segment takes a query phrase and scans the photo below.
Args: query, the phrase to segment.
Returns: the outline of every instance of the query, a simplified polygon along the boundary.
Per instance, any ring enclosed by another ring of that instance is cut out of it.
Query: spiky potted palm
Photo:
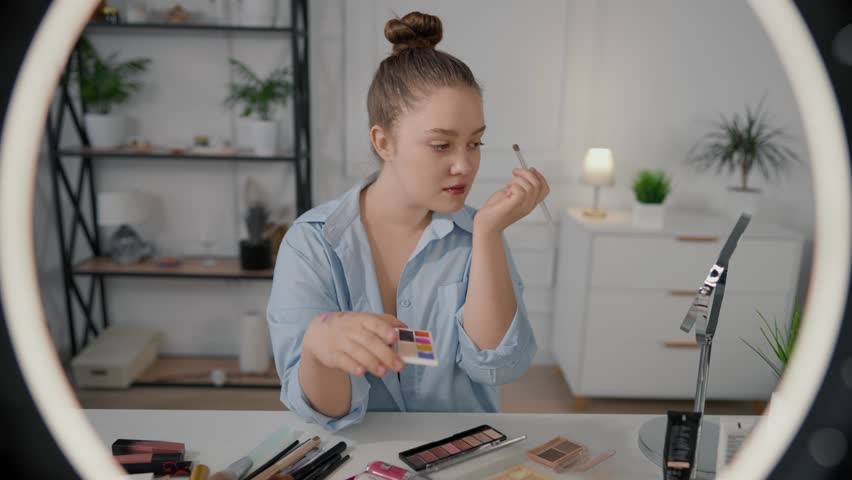
[[[746,106],[744,117],[737,113],[729,118],[722,118],[715,124],[715,128],[704,136],[688,153],[687,162],[695,166],[701,171],[706,171],[715,167],[717,173],[739,174],[739,186],[729,186],[728,198],[732,214],[738,216],[741,210],[746,210],[753,214],[760,190],[749,186],[749,176],[755,168],[770,182],[789,170],[794,164],[802,162],[796,153],[785,144],[791,137],[784,129],[771,126],[767,120],[762,100],[755,109]]]
[[[250,119],[249,144],[257,155],[275,155],[278,151],[278,123],[271,118],[276,106],[285,107],[291,94],[292,85],[289,79],[289,71],[285,68],[279,68],[270,73],[267,78],[262,79],[243,63],[234,59],[230,59],[230,64],[234,73],[238,77],[238,81],[229,84],[229,94],[225,101],[225,105],[230,108],[241,107],[241,117]]]
[[[136,78],[145,71],[151,60],[147,58],[139,58],[121,62],[117,61],[115,52],[104,59],[86,37],[82,37],[76,48],[79,60],[75,65],[75,73],[79,84],[81,99],[88,109],[84,119],[91,146],[109,148],[122,144],[126,136],[126,121],[124,116],[113,111],[113,107],[127,102],[131,96],[141,90],[141,84]]]
[[[659,229],[663,227],[664,221],[664,202],[671,189],[671,179],[663,170],[641,170],[634,179],[633,186],[636,202],[633,212],[634,223],[637,227],[647,229]]]

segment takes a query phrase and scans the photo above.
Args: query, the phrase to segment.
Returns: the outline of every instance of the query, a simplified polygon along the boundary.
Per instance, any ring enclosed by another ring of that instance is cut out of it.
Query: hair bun
[[[393,54],[397,54],[407,49],[420,48],[434,48],[442,38],[442,24],[440,19],[435,16],[415,11],[407,14],[399,19],[392,19],[387,22],[384,29],[385,36],[393,45]]]

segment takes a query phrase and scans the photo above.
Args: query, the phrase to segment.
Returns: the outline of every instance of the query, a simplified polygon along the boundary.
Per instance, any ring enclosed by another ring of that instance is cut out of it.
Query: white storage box
[[[147,368],[156,360],[160,341],[160,333],[149,329],[130,327],[110,327],[94,340],[79,354],[71,362],[72,372],[77,388],[126,388]]]

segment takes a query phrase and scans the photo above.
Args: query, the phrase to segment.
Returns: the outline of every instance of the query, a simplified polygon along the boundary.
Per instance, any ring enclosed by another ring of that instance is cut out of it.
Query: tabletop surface
[[[207,464],[213,473],[245,455],[284,426],[300,434],[302,439],[315,435],[321,438],[325,447],[342,440],[348,443],[347,453],[353,457],[329,478],[346,479],[362,471],[369,462],[378,460],[404,467],[397,454],[401,451],[443,438],[483,424],[488,424],[504,433],[509,438],[526,435],[527,439],[504,449],[428,475],[435,480],[487,478],[518,464],[522,464],[553,479],[660,479],[662,471],[644,456],[637,444],[638,431],[643,422],[655,416],[648,415],[411,413],[369,412],[362,423],[332,435],[316,425],[305,423],[292,412],[157,410],[86,410],[86,414],[104,443],[109,446],[118,438],[177,441],[185,443],[187,460]],[[586,445],[593,452],[616,450],[614,456],[587,472],[557,474],[527,458],[526,451],[546,442],[557,434]]]

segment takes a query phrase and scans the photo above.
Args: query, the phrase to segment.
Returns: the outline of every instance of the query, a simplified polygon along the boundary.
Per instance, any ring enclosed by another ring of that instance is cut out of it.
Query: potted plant
[[[240,249],[241,267],[246,270],[261,270],[271,267],[271,241],[263,236],[266,228],[269,215],[267,208],[261,202],[250,206],[246,215],[245,220],[249,238],[246,240],[240,240]]]
[[[800,306],[797,302],[789,322],[786,326],[780,327],[776,319],[771,326],[764,316],[758,310],[758,314],[767,329],[760,327],[761,333],[768,344],[778,362],[774,361],[767,354],[744,339],[740,339],[759,356],[772,370],[776,376],[780,378],[791,356],[801,323],[801,310]]]
[[[641,170],[633,181],[633,191],[635,195],[636,203],[633,210],[633,218],[635,226],[645,229],[662,229],[664,222],[664,202],[671,189],[671,178],[661,170]]]
[[[91,146],[103,148],[111,148],[123,144],[126,138],[126,116],[114,112],[113,107],[124,103],[141,88],[141,83],[134,78],[145,71],[151,60],[147,58],[138,58],[118,63],[115,53],[103,59],[86,37],[82,37],[77,46],[78,62],[75,69],[80,89],[81,100],[88,110],[83,117]]]
[[[771,326],[764,316],[758,310],[758,314],[767,329],[760,327],[761,333],[768,344],[776,360],[771,359],[770,356],[744,339],[740,339],[759,356],[772,370],[775,375],[780,379],[792,355],[801,323],[801,308],[797,301],[789,322],[786,326],[780,327],[776,319]],[[779,403],[783,403],[784,399],[778,391],[773,391],[765,413],[771,415],[773,410],[778,409]]]
[[[249,131],[249,145],[257,155],[275,155],[278,151],[278,124],[271,116],[276,106],[285,107],[291,94],[292,85],[289,79],[289,71],[285,68],[280,68],[270,73],[266,79],[262,79],[244,64],[234,59],[230,59],[231,67],[240,80],[229,84],[229,94],[224,103],[230,108],[241,106],[241,117],[250,118]]]
[[[246,270],[259,270],[269,268],[271,263],[271,242],[264,234],[268,224],[269,210],[266,205],[266,195],[259,183],[253,177],[248,177],[245,182],[244,193],[245,202],[247,206],[247,212],[244,216],[248,238],[239,242],[240,251],[241,267]]]
[[[739,174],[739,185],[727,187],[729,191],[727,196],[730,213],[737,216],[743,211],[753,214],[761,191],[749,186],[749,177],[753,169],[757,168],[766,180],[770,180],[784,172],[794,163],[801,162],[796,153],[785,145],[784,141],[790,138],[784,130],[770,126],[766,119],[761,102],[754,110],[747,106],[744,117],[737,113],[730,118],[722,118],[715,124],[715,128],[709,132],[689,151],[687,161],[703,171],[716,167],[717,174],[723,171]]]

